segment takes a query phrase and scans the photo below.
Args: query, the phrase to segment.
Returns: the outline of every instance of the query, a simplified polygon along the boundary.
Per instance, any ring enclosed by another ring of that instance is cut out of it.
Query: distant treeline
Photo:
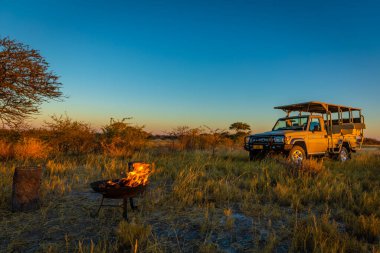
[[[73,120],[67,116],[52,116],[50,121],[46,122],[43,128],[28,128],[20,130],[8,129],[0,129],[0,160],[15,159],[44,159],[50,156],[69,155],[78,155],[95,153],[115,157],[130,157],[137,152],[148,149],[179,151],[188,150],[208,150],[214,154],[219,147],[228,148],[242,148],[244,137],[249,134],[250,128],[247,124],[240,122],[233,123],[229,128],[233,133],[224,130],[216,129],[212,129],[206,126],[196,128],[192,128],[185,126],[180,126],[171,130],[163,135],[153,135],[144,130],[144,126],[135,125],[130,123],[128,118],[120,120],[113,119],[99,131],[95,131],[88,123]],[[380,141],[372,138],[365,138],[364,145],[380,145]]]
[[[181,126],[174,129],[164,135],[153,135],[144,130],[144,126],[135,125],[130,123],[128,118],[120,120],[111,119],[108,125],[104,126],[100,131],[95,131],[89,124],[71,119],[67,116],[53,116],[49,122],[46,122],[44,127],[38,129],[32,128],[20,130],[0,129],[0,159],[24,159],[45,158],[49,156],[66,155],[79,155],[93,153],[99,153],[115,157],[130,157],[135,153],[145,149],[150,149],[159,147],[174,150],[209,150],[214,153],[218,147],[229,147],[242,146],[243,139],[248,132],[240,131],[235,129],[235,133],[231,133],[217,129],[212,129],[208,127],[191,128],[186,126]]]
[[[363,144],[366,145],[380,145],[380,141],[376,139],[372,138],[365,138]]]

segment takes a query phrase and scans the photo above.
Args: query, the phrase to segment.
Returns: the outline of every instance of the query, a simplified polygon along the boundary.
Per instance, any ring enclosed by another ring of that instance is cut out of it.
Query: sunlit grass
[[[199,251],[204,252],[227,251],[231,249],[265,251],[270,252],[279,249],[310,252],[380,252],[380,154],[375,152],[356,154],[353,160],[343,164],[328,159],[307,161],[302,167],[291,165],[281,157],[269,158],[259,162],[249,162],[245,151],[219,150],[216,156],[207,151],[181,152],[161,152],[153,150],[137,153],[128,160],[92,154],[84,156],[51,158],[43,162],[44,172],[41,191],[42,205],[40,210],[28,213],[11,213],[9,208],[12,188],[12,177],[15,167],[31,161],[8,160],[0,165],[0,227],[4,228],[0,234],[0,247],[4,252],[25,250],[30,247],[47,252],[112,252],[116,251],[161,252],[184,252]],[[99,196],[90,192],[89,183],[100,179],[119,178],[127,169],[127,161],[155,162],[156,172],[151,176],[149,189],[139,201],[140,212],[130,212],[131,223],[122,222],[120,209],[105,208],[96,219],[91,217],[99,202]],[[42,240],[42,244],[36,244],[35,240]]]

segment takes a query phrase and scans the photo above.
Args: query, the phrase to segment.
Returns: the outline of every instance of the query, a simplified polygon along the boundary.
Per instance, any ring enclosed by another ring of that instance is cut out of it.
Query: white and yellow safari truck
[[[351,158],[351,154],[360,149],[364,139],[363,131],[365,128],[364,118],[360,108],[358,108],[312,101],[303,103],[273,107],[276,109],[280,109],[286,112],[287,117],[279,118],[271,131],[252,135],[246,137],[244,147],[249,153],[250,160],[261,158],[270,152],[281,153],[285,153],[293,162],[302,162],[302,160],[311,156],[330,156],[343,162]],[[291,116],[292,113],[297,115]]]

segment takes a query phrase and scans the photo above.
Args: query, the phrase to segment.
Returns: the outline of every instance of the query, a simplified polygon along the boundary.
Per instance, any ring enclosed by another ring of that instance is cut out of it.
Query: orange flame
[[[120,179],[119,183],[124,186],[135,187],[139,185],[146,185],[148,182],[148,178],[151,172],[152,172],[150,164],[144,163],[134,163],[133,166],[133,171],[128,173],[127,177]]]
[[[148,182],[148,178],[152,171],[150,164],[144,163],[134,163],[133,166],[133,171],[129,172],[128,173],[126,177],[121,179],[117,181],[110,181],[112,180],[107,181],[103,188],[113,187],[114,188],[127,187],[125,186],[132,187],[136,187],[140,185],[146,185]]]

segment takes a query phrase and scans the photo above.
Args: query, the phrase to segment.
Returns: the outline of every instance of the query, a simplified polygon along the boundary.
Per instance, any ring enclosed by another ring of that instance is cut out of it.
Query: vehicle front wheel
[[[297,164],[301,164],[304,159],[306,159],[306,153],[304,149],[300,146],[296,145],[290,150],[289,155],[289,159],[293,162]]]
[[[341,162],[345,162],[349,160],[350,158],[350,153],[346,147],[342,147],[338,155],[337,156],[337,160]]]
[[[265,152],[263,151],[250,151],[249,154],[249,160],[251,161],[258,160],[262,160],[265,156]]]

